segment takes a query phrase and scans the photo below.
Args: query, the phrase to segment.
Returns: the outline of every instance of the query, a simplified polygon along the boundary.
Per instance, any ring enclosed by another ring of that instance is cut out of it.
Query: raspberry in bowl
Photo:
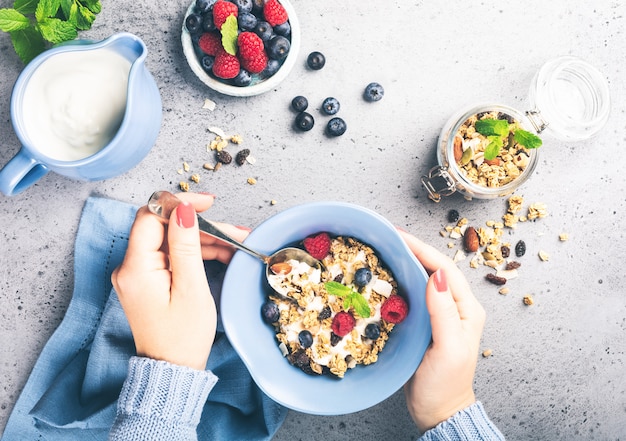
[[[300,45],[300,29],[296,13],[288,0],[194,0],[187,10],[183,21],[181,38],[184,53],[189,65],[198,78],[211,89],[229,96],[254,96],[275,88],[280,82],[286,78],[295,63]]]
[[[335,277],[340,271],[348,280],[335,281],[347,291],[362,293],[367,299],[371,294],[367,290],[379,291],[370,302],[371,314],[365,320],[351,307],[344,308],[344,297],[337,301],[328,318],[322,313],[320,328],[323,335],[352,336],[367,344],[380,339],[380,334],[385,334],[385,344],[374,363],[359,363],[343,371],[343,377],[329,373],[307,372],[308,362],[293,356],[293,364],[281,348],[276,328],[265,320],[266,315],[272,320],[283,313],[284,306],[268,301],[274,293],[265,277],[265,268],[253,257],[237,252],[228,266],[222,287],[220,306],[221,320],[229,340],[247,367],[257,385],[272,399],[291,409],[310,414],[337,415],[359,411],[378,404],[400,389],[416,370],[431,339],[430,322],[424,299],[427,274],[402,239],[393,225],[378,213],[356,205],[339,202],[317,202],[292,207],[268,219],[255,228],[244,243],[262,252],[270,252],[287,245],[304,244],[305,239],[314,237],[313,243],[306,241],[312,253],[323,252],[328,240],[316,238],[321,234],[326,234],[332,246],[338,247],[332,254],[352,251],[366,255],[371,253],[370,258],[354,257],[351,270],[340,270],[342,263],[326,261],[325,269]],[[300,332],[301,325],[296,323],[289,339],[294,348],[298,345],[310,348],[319,343],[320,335],[315,325],[309,327],[310,335]],[[314,321],[326,307],[311,297],[304,304],[310,302]],[[383,314],[392,320],[399,318],[390,333],[387,321],[381,318]],[[395,295],[402,297],[402,303],[395,303]],[[387,307],[383,306],[390,298],[391,302]],[[342,243],[333,243],[341,238]]]

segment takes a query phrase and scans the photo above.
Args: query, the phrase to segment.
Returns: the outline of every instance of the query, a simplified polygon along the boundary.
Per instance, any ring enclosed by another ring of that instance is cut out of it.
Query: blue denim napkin
[[[115,416],[117,399],[127,372],[128,358],[136,353],[130,329],[116,294],[110,283],[111,272],[123,259],[128,242],[128,237],[137,207],[112,200],[92,197],[86,200],[75,243],[74,268],[75,279],[73,297],[62,322],[45,346],[10,416],[1,441],[32,440],[60,440],[67,441],[106,440]],[[284,420],[287,410],[270,399],[260,391],[230,344],[218,322],[218,332],[207,366],[220,378],[205,404],[198,432],[199,440],[270,440]],[[209,282],[214,292],[218,290],[224,266],[218,265],[209,266]]]

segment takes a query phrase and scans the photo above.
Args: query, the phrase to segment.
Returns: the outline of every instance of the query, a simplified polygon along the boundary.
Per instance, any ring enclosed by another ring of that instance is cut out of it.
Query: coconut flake
[[[206,97],[203,105],[202,108],[205,109],[212,111],[215,109],[216,105],[216,103],[211,100],[207,98]]]

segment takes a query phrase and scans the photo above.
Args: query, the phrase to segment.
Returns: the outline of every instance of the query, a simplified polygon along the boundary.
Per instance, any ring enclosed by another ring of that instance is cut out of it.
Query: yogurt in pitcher
[[[46,156],[60,161],[76,161],[95,154],[109,143],[118,131],[124,116],[127,99],[128,80],[131,62],[108,48],[94,51],[80,51],[60,53],[42,63],[33,74],[24,93],[23,106],[25,133],[29,134],[31,143]]]

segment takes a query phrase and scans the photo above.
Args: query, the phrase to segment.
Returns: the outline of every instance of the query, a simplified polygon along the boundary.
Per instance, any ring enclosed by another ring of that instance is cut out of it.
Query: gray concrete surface
[[[210,217],[252,227],[278,211],[305,201],[340,200],[367,206],[451,256],[447,240],[439,236],[449,209],[456,208],[475,225],[500,217],[505,211],[505,200],[466,201],[456,194],[437,205],[428,200],[418,178],[435,164],[434,147],[440,129],[451,113],[471,102],[493,101],[526,110],[528,89],[533,74],[546,60],[564,54],[580,55],[601,70],[609,81],[613,108],[606,128],[594,139],[579,143],[562,142],[546,135],[539,165],[533,177],[517,192],[528,202],[546,202],[550,216],[533,223],[522,224],[511,235],[511,240],[524,239],[530,246],[518,279],[510,281],[511,294],[503,296],[483,279],[487,269],[471,269],[466,262],[459,263],[489,315],[481,347],[493,349],[493,357],[479,359],[475,384],[477,395],[501,430],[510,440],[626,440],[626,301],[624,286],[626,187],[624,150],[626,146],[626,4],[622,1],[452,1],[332,2],[294,1],[302,26],[302,47],[298,62],[285,83],[260,97],[235,99],[215,94],[193,76],[180,49],[180,26],[187,3],[161,0],[153,1],[105,1],[93,29],[80,35],[97,40],[119,31],[135,32],[149,48],[148,67],[154,74],[163,98],[163,124],[157,143],[142,163],[122,176],[101,182],[83,183],[50,174],[20,196],[0,198],[0,429],[4,425],[42,347],[61,320],[71,297],[73,280],[73,243],[82,206],[88,195],[99,195],[142,205],[154,189],[177,190],[183,160],[199,171],[206,159],[207,126],[219,126],[228,133],[240,133],[258,161],[254,165],[225,167],[217,173],[205,173],[195,189],[219,195]],[[383,403],[359,413],[331,418],[290,412],[275,440],[413,440],[419,435],[405,409],[403,396],[399,392]],[[13,52],[8,34],[1,34],[0,45],[0,165],[5,165],[20,147],[10,124],[9,103],[12,87],[23,66]],[[349,131],[342,137],[330,140],[321,133],[325,119],[316,111],[326,96],[337,96]],[[291,99],[299,93],[308,97],[318,124],[305,135],[292,131]],[[361,91],[372,80],[385,85],[386,97],[376,105],[362,102]],[[306,54],[318,49],[327,55],[327,67],[316,73],[304,68]],[[201,108],[206,97],[218,103],[214,112]],[[541,262],[535,255],[540,248],[551,254],[549,262]],[[536,303],[528,308],[521,301],[524,294],[532,294]],[[570,241],[560,242],[557,235],[569,232]],[[257,178],[256,186],[246,184],[247,177]],[[9,7],[10,0],[0,0],[0,7]]]

